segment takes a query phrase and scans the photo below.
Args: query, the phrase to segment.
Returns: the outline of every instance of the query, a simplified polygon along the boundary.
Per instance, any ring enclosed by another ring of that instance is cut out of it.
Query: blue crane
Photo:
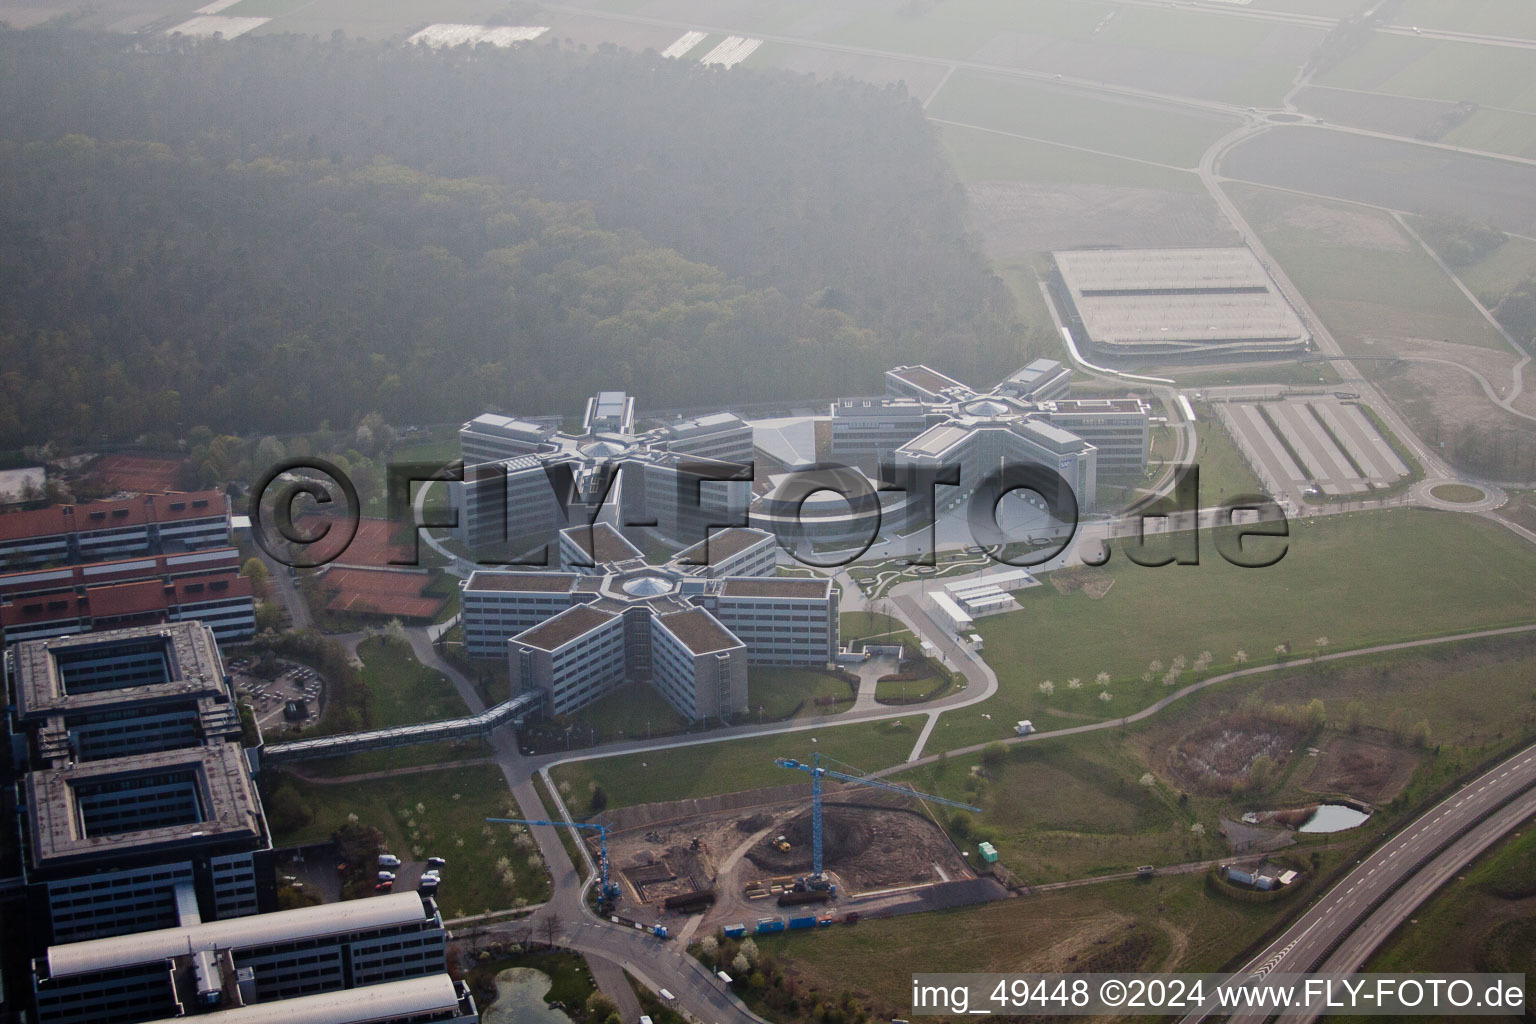
[[[952,807],[979,813],[982,809],[975,806],[919,792],[914,789],[837,771],[821,766],[821,753],[815,752],[811,763],[785,758],[775,758],[775,764],[781,767],[799,770],[810,774],[812,782],[813,832],[813,881],[823,881],[822,778],[827,777],[851,783],[887,790]]]
[[[492,818],[485,818],[486,823],[505,824],[516,824],[534,826],[568,827],[598,831],[600,840],[600,903],[610,905],[620,897],[620,888],[610,880],[610,864],[607,849],[608,827],[601,824],[564,821]]]

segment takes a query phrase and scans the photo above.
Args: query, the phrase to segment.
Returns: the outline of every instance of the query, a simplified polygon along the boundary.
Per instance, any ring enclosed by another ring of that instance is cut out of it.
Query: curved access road
[[[1309,908],[1290,928],[1254,956],[1238,973],[1248,975],[1325,972],[1353,973],[1422,902],[1481,852],[1536,813],[1536,748],[1533,744],[1471,781],[1380,845]],[[1232,1021],[1263,1021],[1269,1014],[1258,1011],[1228,1018]],[[1284,1021],[1311,1022],[1318,1013],[1286,1013]],[[1189,1024],[1202,1020],[1214,1010],[1184,1017]]]

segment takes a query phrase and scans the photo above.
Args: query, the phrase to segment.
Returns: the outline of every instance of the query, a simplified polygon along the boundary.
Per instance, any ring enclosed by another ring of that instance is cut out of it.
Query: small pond
[[[1342,831],[1358,826],[1368,819],[1369,814],[1365,812],[1344,804],[1320,804],[1311,816],[1298,830],[1304,833],[1330,833]]]
[[[551,979],[543,973],[531,968],[519,967],[502,971],[495,976],[497,995],[495,1002],[483,1010],[481,1017],[482,1024],[571,1024],[570,1018],[564,1013],[547,1006],[543,998],[552,986]]]

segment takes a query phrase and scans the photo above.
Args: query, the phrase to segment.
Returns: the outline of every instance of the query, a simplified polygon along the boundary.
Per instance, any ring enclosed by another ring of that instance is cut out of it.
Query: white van
[[[728,985],[732,984],[732,977],[722,970],[716,972],[718,978],[723,982]]]
[[[663,988],[658,991],[658,994],[662,1000],[669,1002],[676,1000],[674,996],[668,989]]]

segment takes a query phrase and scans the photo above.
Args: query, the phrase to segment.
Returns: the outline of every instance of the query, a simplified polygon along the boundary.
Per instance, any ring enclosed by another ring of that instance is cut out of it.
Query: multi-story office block
[[[189,885],[200,913],[212,919],[248,915],[273,906],[269,837],[241,737],[240,716],[211,630],[195,622],[14,644],[5,655],[12,751],[22,760],[17,804],[22,806],[22,863],[31,922],[43,942],[69,942],[168,926],[178,921],[177,885]]]
[[[822,666],[835,658],[837,645],[837,591],[830,578],[734,577],[723,580],[700,596],[699,604],[713,612],[722,624],[745,643],[749,661],[755,664]]]
[[[1110,399],[1063,399],[1041,402],[1038,407],[1046,420],[1092,444],[1097,450],[1097,473],[1102,477],[1137,480],[1145,472],[1150,440],[1150,411],[1146,403],[1137,398],[1114,398]]]
[[[711,533],[708,538],[676,554],[668,565],[691,574],[719,578],[730,576],[771,576],[776,572],[778,545],[773,535],[760,529],[729,528]]]
[[[202,921],[195,917],[157,930],[80,942],[53,944],[32,965],[37,1024],[141,1024],[196,1016],[229,1024],[299,1022],[324,1007],[327,1015],[308,1019],[331,1021],[476,1021],[472,999],[444,974],[445,930],[434,900],[412,891],[302,908],[234,920]],[[397,1016],[357,1016],[347,1004],[391,1011]]]
[[[678,711],[691,719],[727,716],[745,711],[748,702],[747,663],[824,665],[835,657],[837,641],[836,591],[829,581],[776,578],[776,538],[759,530],[727,529],[676,556],[664,566],[651,566],[612,528],[603,523],[590,532],[581,526],[563,532],[560,543],[595,561],[592,568],[574,572],[476,572],[463,587],[464,626],[468,651],[475,657],[508,656],[513,692],[542,691],[546,712],[559,715],[578,709],[624,681],[643,681],[655,687]]]
[[[96,562],[230,545],[230,522],[227,500],[221,491],[211,491],[149,495],[127,499],[0,514],[0,570],[17,570],[40,565]]]
[[[750,425],[733,413],[721,412],[669,425],[661,429],[667,449],[676,454],[733,463],[747,463],[753,459],[753,433]]]

